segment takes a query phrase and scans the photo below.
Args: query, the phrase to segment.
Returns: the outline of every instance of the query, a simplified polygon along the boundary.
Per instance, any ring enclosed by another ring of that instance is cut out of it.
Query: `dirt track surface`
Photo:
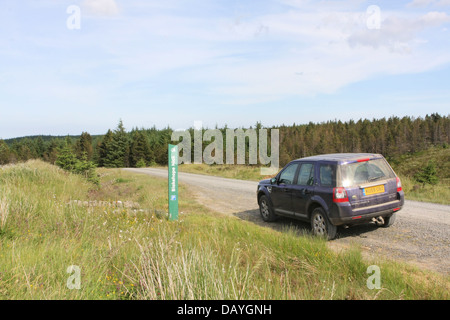
[[[430,269],[445,275],[450,275],[450,206],[412,201],[407,200],[402,210],[398,212],[394,225],[389,228],[381,228],[371,224],[352,227],[347,229],[338,227],[337,239],[328,242],[330,247],[337,250],[345,248],[354,243],[360,246],[364,255],[375,257],[403,260],[423,268]],[[299,233],[309,232],[310,228],[309,223],[284,218],[272,223],[266,223],[261,219],[256,198],[257,182],[222,178],[218,177],[179,172],[179,183],[189,185],[200,203],[217,212],[232,215],[259,225],[272,228],[281,232],[288,227],[295,227]],[[146,168],[148,169],[124,169],[131,172],[147,174],[167,179],[167,170]]]

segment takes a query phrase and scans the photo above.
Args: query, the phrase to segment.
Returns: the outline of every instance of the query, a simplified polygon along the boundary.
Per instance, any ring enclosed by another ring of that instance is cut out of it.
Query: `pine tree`
[[[152,143],[151,146],[153,150],[154,158],[156,163],[163,165],[167,165],[168,161],[167,152],[168,145],[171,141],[171,137],[172,131],[169,127],[159,131]],[[192,147],[192,153],[194,149]],[[193,137],[193,132],[191,136]]]
[[[36,138],[34,145],[37,155],[39,158],[43,158],[44,153],[45,149],[44,142],[42,138],[42,136],[39,136],[37,140]]]
[[[129,145],[128,136],[124,127],[121,119],[116,129],[114,130],[112,138],[109,149],[106,155],[104,162],[104,167],[120,168],[129,166]]]
[[[83,154],[80,160],[77,159],[73,172],[77,174],[83,175],[87,180],[93,183],[98,186],[100,185],[100,181],[96,172],[96,168],[95,164],[91,161],[88,160],[88,158],[87,153],[83,153]]]
[[[29,159],[33,159],[37,158],[37,156],[34,151],[34,148],[32,148],[31,143],[29,140],[30,139],[24,139],[24,141],[18,144],[16,150],[19,157],[19,160],[24,161],[28,161]]]
[[[150,164],[152,160],[152,156],[149,144],[145,135],[142,131],[136,131],[133,136],[131,144],[130,153],[130,163],[132,167],[136,167],[139,164],[140,167],[144,166],[144,167],[148,164]]]
[[[75,151],[77,158],[81,160],[85,155],[88,161],[90,161],[91,160],[93,155],[92,138],[90,134],[84,131],[81,135],[80,139],[77,140],[75,146]]]
[[[3,165],[9,163],[10,157],[10,151],[8,146],[4,141],[0,139],[0,165]]]
[[[415,174],[414,178],[420,183],[424,184],[422,185],[429,184],[434,185],[438,183],[439,181],[437,174],[436,166],[434,162],[430,161],[424,168]]]
[[[70,172],[74,172],[75,169],[78,161],[69,144],[67,142],[64,146],[60,151],[55,162],[55,164],[61,168]]]
[[[58,140],[54,139],[50,142],[50,143],[48,147],[44,152],[43,157],[44,160],[54,165],[58,156],[59,150],[60,149]]]
[[[98,147],[98,158],[97,162],[98,166],[102,167],[106,166],[105,164],[107,157],[107,156],[111,149],[111,146],[113,138],[113,133],[110,129],[103,138]]]

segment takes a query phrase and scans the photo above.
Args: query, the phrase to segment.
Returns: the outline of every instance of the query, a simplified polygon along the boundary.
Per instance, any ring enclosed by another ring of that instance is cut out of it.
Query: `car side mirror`
[[[276,184],[277,182],[277,178],[272,178],[270,181],[271,184]]]

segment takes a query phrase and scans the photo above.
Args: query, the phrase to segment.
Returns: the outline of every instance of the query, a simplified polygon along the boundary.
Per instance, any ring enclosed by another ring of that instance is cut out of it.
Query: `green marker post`
[[[169,215],[169,220],[173,221],[178,219],[178,146],[169,144],[168,149],[168,193]]]

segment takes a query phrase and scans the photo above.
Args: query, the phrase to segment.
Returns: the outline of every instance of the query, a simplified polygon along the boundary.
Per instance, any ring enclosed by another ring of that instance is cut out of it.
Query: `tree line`
[[[447,146],[450,142],[450,118],[435,113],[417,118],[407,116],[400,118],[395,116],[388,118],[353,121],[343,122],[336,120],[318,124],[311,123],[304,125],[280,126],[280,163],[285,164],[294,158],[299,158],[317,154],[353,152],[376,153],[382,154],[387,158],[402,154],[410,153],[425,150],[432,146],[443,145]]]
[[[92,162],[97,166],[115,168],[127,167],[148,166],[155,164],[167,164],[167,146],[170,142],[171,136],[173,130],[169,128],[161,129],[152,128],[148,129],[133,128],[130,132],[126,131],[121,120],[114,130],[109,130],[103,135],[91,136],[88,132],[84,132],[79,136],[54,137],[46,136],[40,136],[0,140],[0,165],[26,161],[30,159],[41,159],[55,165],[62,153],[68,159],[75,159]]]
[[[450,116],[444,116],[434,113],[423,117],[394,117],[370,120],[363,119],[344,122],[337,120],[318,123],[283,125],[266,129],[279,129],[280,139],[280,166],[284,165],[292,159],[327,153],[358,152],[380,153],[387,157],[424,150],[431,146],[440,145],[447,146],[450,142]],[[117,168],[124,167],[138,167],[167,164],[167,144],[172,143],[177,144],[171,140],[173,130],[169,127],[163,129],[149,128],[135,128],[127,132],[121,120],[115,129],[107,131],[105,135],[91,136],[87,131],[76,137],[55,137],[43,136],[11,139],[4,141],[0,139],[0,165],[19,162],[37,158],[54,164],[64,151],[64,157],[69,151],[78,160],[91,162],[97,166]],[[258,121],[253,129],[257,131],[263,127]],[[227,126],[223,128],[215,128],[222,132],[225,138]],[[190,128],[191,137],[194,137],[194,129]],[[207,147],[209,141],[203,142],[203,148]],[[270,137],[268,143],[270,147]]]

